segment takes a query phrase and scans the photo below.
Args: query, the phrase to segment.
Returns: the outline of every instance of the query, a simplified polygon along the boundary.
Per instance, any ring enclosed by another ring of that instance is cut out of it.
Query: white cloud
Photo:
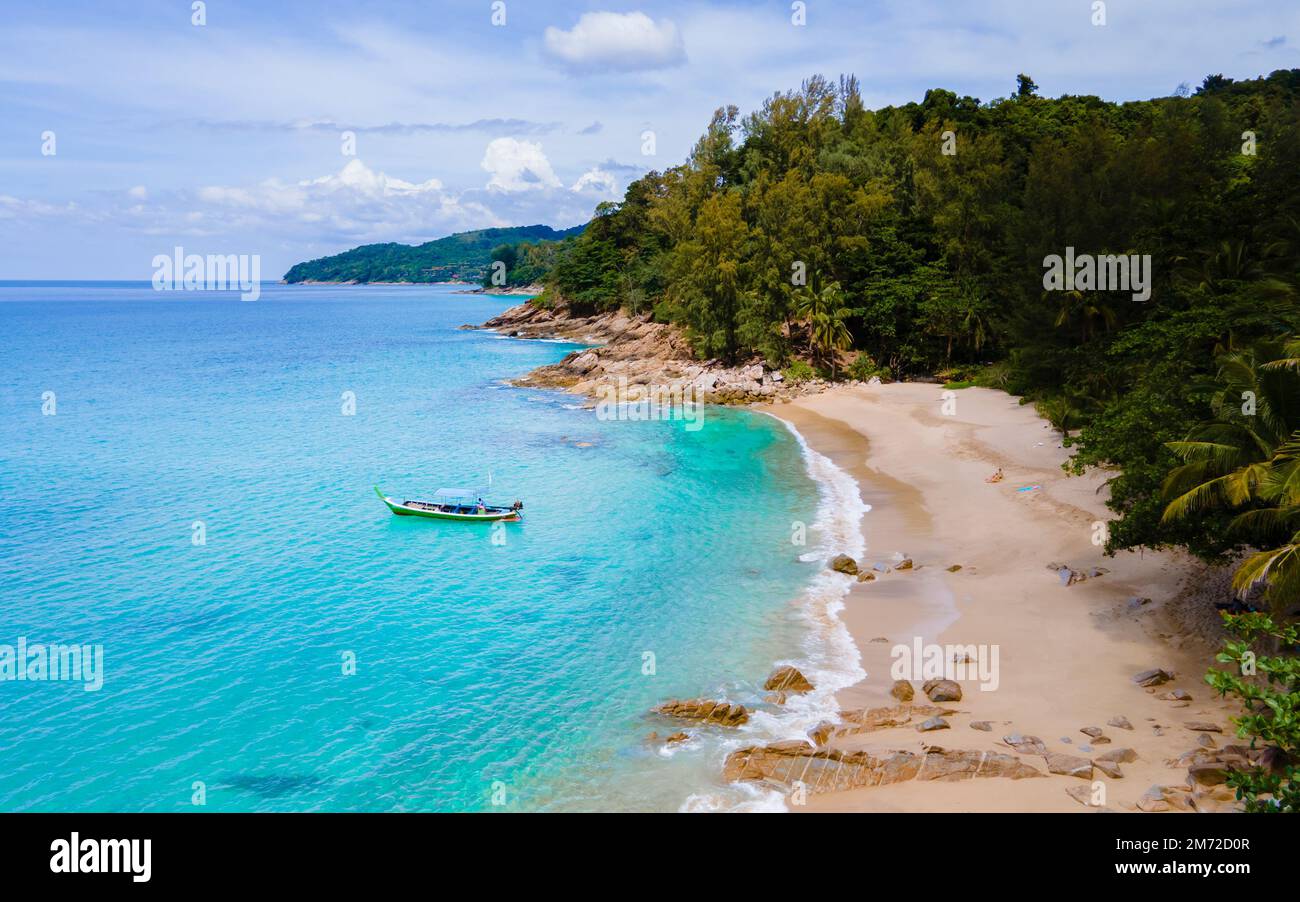
[[[677,65],[687,60],[679,28],[670,20],[664,19],[657,22],[642,12],[621,13],[605,12],[584,13],[570,31],[548,26],[544,35],[544,45],[547,53],[560,62],[576,68],[608,68],[628,70],[659,69]]]
[[[617,194],[617,180],[613,174],[596,167],[583,174],[572,186],[571,190],[578,193],[586,193],[611,196]]]
[[[480,166],[492,175],[486,188],[497,191],[514,192],[559,187],[563,184],[556,175],[543,151],[541,144],[512,138],[498,138],[488,144]]]

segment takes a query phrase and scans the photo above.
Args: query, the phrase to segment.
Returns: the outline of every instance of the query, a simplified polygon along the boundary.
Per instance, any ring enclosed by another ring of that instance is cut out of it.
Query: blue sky
[[[380,240],[416,243],[460,230],[497,225],[575,225],[645,170],[679,164],[717,106],[733,102],[746,112],[812,74],[857,73],[870,107],[919,100],[930,86],[988,99],[1011,93],[1017,72],[1029,72],[1047,96],[1081,92],[1118,100],[1162,96],[1214,72],[1242,79],[1300,65],[1300,4],[1290,1],[1108,0],[1105,26],[1093,26],[1092,0],[847,2],[806,0],[806,25],[795,26],[790,2],[652,2],[504,0],[505,25],[493,25],[493,0],[349,3],[208,1],[204,26],[194,26],[190,0],[93,1],[8,5],[0,37],[0,278],[150,278],[152,258],[181,244],[188,253],[260,253],[264,278],[278,278],[293,262]],[[356,133],[356,155],[344,154],[344,131]],[[655,154],[642,153],[646,131],[654,132]]]

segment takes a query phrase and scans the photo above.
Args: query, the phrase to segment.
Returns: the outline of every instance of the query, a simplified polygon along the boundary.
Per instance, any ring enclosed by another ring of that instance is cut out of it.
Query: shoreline
[[[1167,552],[1106,556],[1091,542],[1094,523],[1111,518],[1098,489],[1105,473],[1068,477],[1058,466],[1068,456],[1057,435],[1034,411],[1003,392],[971,388],[958,393],[956,416],[940,414],[942,387],[920,382],[841,388],[757,409],[781,419],[857,483],[869,510],[860,523],[867,540],[862,569],[890,562],[897,551],[916,561],[913,570],[880,572],[875,579],[851,585],[840,616],[859,653],[866,677],[835,694],[850,723],[856,712],[903,708],[891,694],[891,649],[911,643],[1000,646],[1000,683],[994,691],[981,691],[977,680],[960,680],[963,698],[946,706],[949,728],[919,733],[920,712],[881,729],[836,731],[817,747],[847,756],[910,753],[928,761],[936,748],[987,756],[1011,753],[1002,737],[1017,733],[1039,738],[1050,753],[1090,758],[1128,747],[1137,753],[1115,780],[1100,773],[1108,810],[1215,810],[1228,804],[1222,786],[1193,800],[1184,779],[1200,733],[1186,729],[1186,722],[1209,721],[1225,732],[1206,735],[1217,744],[1230,744],[1233,706],[1213,697],[1200,678],[1213,661],[1214,641],[1190,637],[1174,648],[1169,620],[1190,566],[1184,555]],[[808,792],[807,805],[790,805],[795,811],[1087,811],[1077,788],[1096,785],[1083,778],[1048,773],[1042,756],[1009,756],[1043,773],[1044,779],[919,778],[890,785]],[[1066,587],[1046,565],[1058,560],[1080,571],[1098,568],[1107,572]],[[1151,690],[1135,685],[1131,676],[1150,667],[1172,671],[1176,679]],[[1001,465],[1007,476],[1001,483],[987,484],[983,477]],[[1079,731],[1095,725],[1109,742],[1100,743]],[[913,679],[916,705],[926,705],[920,679]],[[1187,702],[1163,697],[1177,688],[1191,696]],[[1129,730],[1107,723],[1120,716],[1133,727]],[[990,721],[987,732],[970,725]]]
[[[1106,558],[1098,532],[1111,520],[1102,470],[1069,477],[1060,467],[1069,457],[1059,434],[1030,406],[1001,391],[973,387],[950,393],[934,382],[774,384],[763,370],[761,383],[705,394],[704,401],[740,405],[780,420],[800,442],[806,466],[825,502],[837,471],[854,483],[863,548],[847,533],[820,540],[823,570],[809,580],[805,604],[816,646],[793,664],[826,681],[823,666],[842,631],[849,637],[861,679],[829,679],[829,705],[824,688],[779,695],[767,743],[731,748],[722,769],[723,782],[756,791],[794,811],[1236,811],[1232,793],[1215,778],[1188,769],[1243,755],[1228,717],[1241,713],[1203,683],[1223,635],[1210,601],[1222,598],[1223,575],[1180,552],[1125,552]],[[584,318],[523,305],[484,324],[511,337],[606,341],[511,382],[518,386],[561,389],[591,398],[614,378],[649,383],[702,374],[710,386],[717,384],[717,361],[694,365],[676,329],[616,313]],[[929,673],[910,672],[907,686],[894,685],[895,648],[939,646],[938,657],[965,649],[993,657],[995,681],[952,672],[953,689],[932,691]],[[828,560],[843,552],[856,559],[857,580],[834,571]],[[1162,671],[1158,685],[1138,684],[1136,674]],[[819,458],[835,469],[820,478],[813,472]],[[941,410],[945,394],[956,399],[956,410]],[[995,484],[985,478],[1000,468],[1006,477]],[[830,718],[813,724],[814,709]],[[835,597],[818,602],[831,584]]]

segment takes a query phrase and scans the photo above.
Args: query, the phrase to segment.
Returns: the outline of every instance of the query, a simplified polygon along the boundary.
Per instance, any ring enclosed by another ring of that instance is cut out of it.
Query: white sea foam
[[[722,742],[723,756],[740,747],[789,739],[806,739],[810,730],[823,721],[838,722],[840,709],[835,693],[866,678],[856,644],[840,616],[855,578],[826,568],[815,575],[801,597],[800,609],[809,626],[801,659],[775,662],[797,666],[816,687],[812,692],[788,695],[786,703],[774,711],[755,710],[747,723]],[[816,539],[816,548],[798,557],[802,562],[826,561],[842,552],[860,560],[867,550],[860,520],[872,508],[862,500],[857,480],[812,447],[793,425],[775,416],[789,431],[801,447],[807,474],[818,485],[819,497],[816,518],[809,531]],[[727,788],[729,795],[699,792],[688,797],[679,811],[786,811],[784,796],[775,790],[736,783]]]

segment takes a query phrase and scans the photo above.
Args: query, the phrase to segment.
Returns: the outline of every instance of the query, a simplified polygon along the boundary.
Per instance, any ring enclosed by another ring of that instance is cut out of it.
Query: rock
[[[1129,607],[1134,608],[1142,607],[1151,603],[1152,599],[1148,597],[1135,597],[1137,596],[1128,598],[1128,602]]]
[[[837,734],[852,734],[876,731],[911,725],[917,717],[922,719],[934,716],[950,716],[958,712],[936,706],[902,704],[897,706],[867,709],[856,709],[840,713],[844,724],[837,730]]]
[[[962,565],[957,564],[953,564],[946,568],[947,572],[954,573],[962,570]]]
[[[916,727],[918,731],[925,732],[943,729],[948,729],[950,726],[947,720],[942,717],[935,716],[924,721]]]
[[[1115,748],[1099,756],[1096,760],[1119,763],[1129,763],[1138,760],[1137,752],[1130,748]]]
[[[1193,785],[1198,784],[1208,786],[1214,786],[1226,783],[1228,769],[1224,764],[1217,762],[1205,762],[1191,765],[1188,770],[1188,779]]]
[[[1222,728],[1218,725],[1210,722],[1198,721],[1191,721],[1184,724],[1187,729],[1194,731],[1210,733],[1222,733]]]
[[[1190,702],[1193,698],[1186,690],[1180,689],[1175,689],[1158,697],[1161,699],[1171,701],[1183,701]]]
[[[1078,582],[1084,581],[1087,577],[1083,574],[1068,567],[1063,567],[1057,571],[1058,577],[1062,586],[1070,586]]]
[[[1216,743],[1213,737],[1208,733],[1200,733],[1197,738],[1197,742],[1201,747],[1211,749],[1216,748]]]
[[[968,725],[973,729],[986,732],[991,731],[992,726],[990,721],[973,721]]]
[[[1100,727],[1090,726],[1079,729],[1081,732],[1090,737],[1095,738],[1102,735],[1102,731]]]
[[[913,561],[909,558],[905,558],[896,565],[895,569],[901,571],[913,569]]]
[[[1094,804],[1092,796],[1092,787],[1083,785],[1074,785],[1066,788],[1066,793],[1081,804],[1090,807],[1100,807]]]
[[[829,565],[832,570],[850,575],[856,575],[859,571],[857,563],[853,558],[845,554],[838,554],[830,560]]]
[[[895,680],[890,692],[891,696],[903,702],[911,702],[915,696],[914,688],[910,682],[906,680]]]
[[[1049,772],[1084,779],[1091,780],[1093,773],[1093,765],[1090,760],[1077,756],[1060,753],[1049,753],[1044,756]]]
[[[857,578],[858,582],[866,582],[875,580],[876,578],[875,574],[870,571],[863,571],[858,573]]]
[[[1149,812],[1159,812],[1168,811],[1170,807],[1163,797],[1163,794],[1158,786],[1153,786],[1137,801],[1137,808],[1142,811]]]
[[[1092,578],[1103,576],[1110,572],[1107,568],[1095,567],[1089,570],[1088,576]]]
[[[1003,737],[1003,741],[1020,754],[1029,755],[1047,755],[1046,745],[1036,736],[1025,736],[1017,733],[1013,733]]]
[[[1105,735],[1101,735],[1093,738],[1093,743],[1097,745],[1107,744],[1111,744],[1111,739]]]
[[[718,724],[725,726],[737,726],[748,721],[748,713],[743,705],[704,699],[671,700],[654,707],[653,712],[667,716]]]
[[[665,742],[669,744],[685,741],[689,739],[689,734],[685,732],[677,732],[666,737]]]
[[[1115,779],[1121,779],[1123,775],[1118,763],[1110,761],[1094,758],[1092,762],[1094,767],[1101,771],[1108,777]]]
[[[886,564],[882,562],[878,562],[873,565],[872,569],[879,572],[883,573],[887,573],[891,571],[891,568]]]
[[[814,687],[799,670],[792,666],[779,666],[767,679],[763,688],[767,690],[773,690],[794,693],[810,692]]]
[[[816,746],[825,746],[834,732],[835,725],[828,721],[822,721],[815,726],[809,733],[810,738]]]
[[[1159,685],[1174,679],[1174,674],[1159,668],[1155,668],[1137,674],[1133,677],[1133,681],[1139,685],[1145,687],[1149,687]]]
[[[962,697],[961,687],[953,680],[944,680],[929,680],[923,686],[923,690],[932,702],[951,702],[960,701]]]
[[[1107,725],[1132,731],[1134,728],[1127,718],[1121,715],[1118,715],[1108,720]]]
[[[599,363],[599,359],[595,353],[587,352],[579,356],[569,364],[570,369],[581,375],[585,375],[591,372]]]

